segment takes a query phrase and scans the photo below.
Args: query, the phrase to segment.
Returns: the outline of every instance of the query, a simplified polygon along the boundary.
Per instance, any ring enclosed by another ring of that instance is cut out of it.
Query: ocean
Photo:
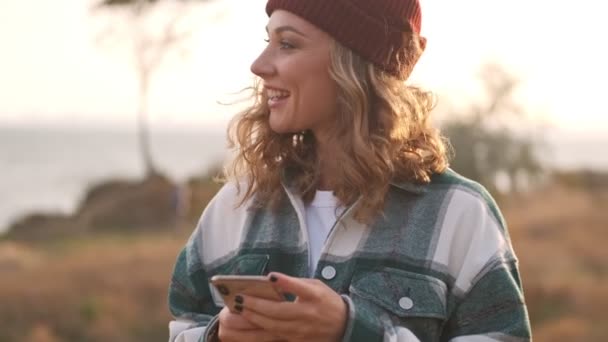
[[[0,233],[6,230],[11,222],[24,215],[34,212],[70,213],[74,211],[87,188],[94,184],[113,178],[132,179],[141,179],[144,173],[144,169],[139,153],[139,146],[135,132],[127,129],[104,128],[12,127],[0,127]],[[153,158],[159,170],[177,182],[183,182],[195,175],[200,174],[224,160],[227,154],[225,134],[223,130],[172,130],[152,129],[151,134],[151,147]]]
[[[97,127],[86,127],[74,128],[21,126],[23,127],[0,127],[0,234],[16,219],[31,212],[49,212],[72,213],[89,186],[111,178],[137,179],[143,177],[143,167],[138,151],[137,137],[134,130]],[[167,129],[153,128],[151,132],[152,154],[159,169],[177,182],[182,182],[195,175],[200,174],[226,159],[227,153],[225,131],[190,127],[186,129]],[[563,169],[577,169],[584,168],[608,171],[608,135],[569,135],[563,133],[548,135],[542,155],[547,165]]]

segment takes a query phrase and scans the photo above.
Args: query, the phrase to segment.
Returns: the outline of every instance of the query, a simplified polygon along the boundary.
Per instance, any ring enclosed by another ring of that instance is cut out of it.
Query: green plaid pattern
[[[332,229],[327,239],[314,275],[342,296],[349,306],[348,322],[343,341],[360,342],[387,341],[530,341],[531,333],[517,263],[503,219],[494,201],[482,186],[449,170],[433,177],[428,185],[393,184],[388,193],[383,214],[370,225],[361,224],[352,218],[352,207],[346,210]],[[309,259],[304,204],[289,186],[285,185],[286,195],[277,212],[261,209],[248,209],[251,201],[240,207],[235,206],[238,197],[235,184],[229,183],[221,189],[205,210],[197,227],[177,259],[169,291],[169,306],[175,320],[170,323],[171,341],[210,341],[222,306],[221,299],[209,285],[209,279],[216,274],[260,275],[275,271],[298,277],[309,277]]]

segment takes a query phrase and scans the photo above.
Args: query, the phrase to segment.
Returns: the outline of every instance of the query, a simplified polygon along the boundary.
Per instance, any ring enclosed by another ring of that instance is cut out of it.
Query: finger
[[[277,272],[273,272],[269,274],[269,278],[280,291],[293,294],[304,299],[316,299],[318,296],[320,281],[316,279],[310,279],[293,277]]]
[[[231,330],[255,330],[260,328],[248,321],[238,314],[233,313],[225,306],[219,314],[219,321],[220,325],[227,328]]]
[[[328,320],[320,314],[306,315],[294,320],[286,320],[274,319],[244,307],[241,312],[242,316],[253,324],[270,333],[276,336],[282,337],[291,341],[297,340],[300,341],[319,341],[317,337],[321,336],[332,337],[324,340],[338,341],[343,334],[345,319],[337,325],[338,320],[334,319]],[[307,303],[306,307],[311,307]],[[292,304],[296,306],[299,304]]]
[[[243,295],[239,295],[242,304],[238,305],[242,308],[246,308],[259,314],[275,320],[285,321],[286,320],[294,320],[304,316],[307,312],[308,305],[302,303],[284,302],[279,302],[251,296]]]
[[[284,321],[271,318],[263,315],[251,310],[244,308],[241,313],[242,316],[253,324],[261,328],[265,331],[275,336],[285,337],[291,333],[293,333],[293,325],[288,323],[291,321]]]

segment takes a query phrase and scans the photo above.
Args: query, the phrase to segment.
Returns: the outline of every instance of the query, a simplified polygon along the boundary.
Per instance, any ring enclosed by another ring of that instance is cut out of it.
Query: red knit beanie
[[[283,9],[301,17],[323,30],[339,42],[383,70],[401,79],[407,78],[419,56],[408,56],[406,34],[413,32],[418,36],[420,32],[421,22],[421,12],[419,0],[268,0],[265,12],[270,16],[275,9]]]

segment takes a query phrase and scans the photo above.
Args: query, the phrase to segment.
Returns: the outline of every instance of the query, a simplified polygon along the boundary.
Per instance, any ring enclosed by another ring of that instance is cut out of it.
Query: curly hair
[[[334,41],[330,51],[331,59],[329,73],[338,86],[338,103],[339,111],[333,129],[334,134],[330,143],[332,162],[340,167],[332,168],[332,190],[342,205],[348,206],[360,199],[354,212],[355,219],[361,222],[368,222],[381,213],[390,182],[428,183],[432,174],[443,172],[448,166],[446,142],[437,129],[432,126],[430,115],[433,105],[433,95],[411,86],[379,69],[339,43]],[[254,198],[257,205],[275,207],[286,196],[281,186],[285,173],[290,175],[290,186],[301,195],[305,203],[309,203],[315,195],[320,177],[320,161],[315,148],[315,140],[310,132],[306,132],[301,139],[299,135],[275,133],[269,126],[268,98],[259,79],[251,86],[253,104],[234,118],[229,125],[228,133],[230,146],[236,150],[236,157],[223,174],[228,178],[245,180],[246,188],[240,206],[249,198]],[[404,59],[405,67],[411,69],[422,53],[419,41],[413,33],[406,37],[411,55]]]

